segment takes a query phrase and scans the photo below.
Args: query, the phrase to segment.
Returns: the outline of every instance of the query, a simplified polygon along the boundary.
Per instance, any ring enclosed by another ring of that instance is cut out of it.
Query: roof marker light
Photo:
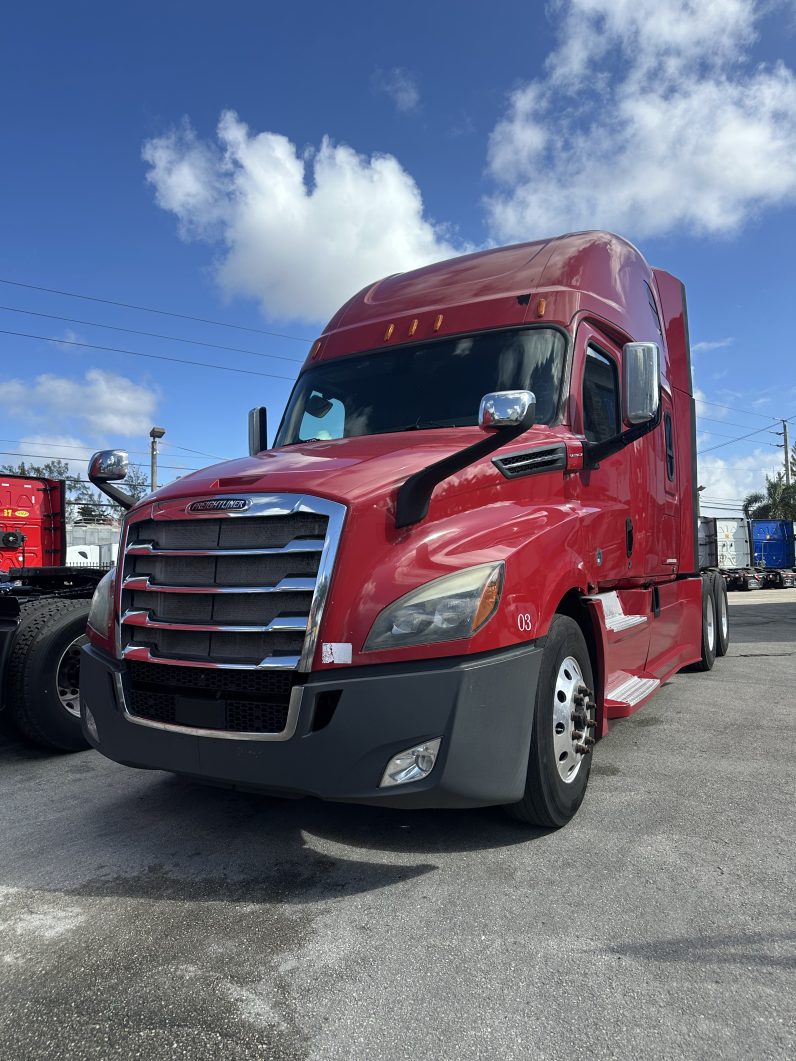
[[[410,337],[414,335],[417,329],[419,323],[418,319],[413,319],[410,325],[408,333]]]
[[[546,308],[546,298],[540,298],[537,303],[536,311],[537,317],[541,318],[544,317]]]
[[[440,314],[436,317],[433,328],[434,332],[439,331],[443,321],[443,316],[444,315]]]
[[[319,337],[313,344],[310,351],[309,359],[313,360],[317,357],[320,352],[321,344],[321,340]]]
[[[390,323],[386,329],[384,337],[384,341],[388,341],[392,337],[394,330],[394,324]]]

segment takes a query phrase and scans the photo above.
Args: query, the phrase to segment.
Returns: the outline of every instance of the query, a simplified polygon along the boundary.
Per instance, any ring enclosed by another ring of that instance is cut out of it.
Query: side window
[[[618,372],[615,361],[589,345],[587,351],[583,382],[583,410],[584,430],[587,441],[599,443],[620,433],[619,396]]]
[[[670,413],[666,412],[664,416],[664,430],[667,480],[673,483],[675,476],[675,460],[672,419]]]
[[[663,336],[660,319],[653,294],[649,284],[645,282],[646,294],[655,325],[655,326],[662,339]]]

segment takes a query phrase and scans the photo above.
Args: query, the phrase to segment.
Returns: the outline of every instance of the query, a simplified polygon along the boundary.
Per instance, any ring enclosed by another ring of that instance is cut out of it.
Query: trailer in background
[[[788,588],[796,586],[796,578],[794,548],[794,522],[789,520],[773,520],[751,519],[750,523],[754,562],[766,588]]]
[[[701,569],[717,568],[722,574],[729,589],[750,591],[762,588],[763,583],[761,575],[754,570],[749,525],[748,520],[741,518],[702,517],[699,522],[699,556]]]

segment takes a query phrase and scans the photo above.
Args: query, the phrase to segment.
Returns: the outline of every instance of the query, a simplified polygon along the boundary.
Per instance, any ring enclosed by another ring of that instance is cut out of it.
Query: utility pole
[[[785,480],[786,486],[791,486],[791,478],[790,461],[791,457],[789,441],[788,424],[786,419],[781,420],[783,431],[775,433],[783,437],[783,442],[785,462]]]
[[[153,426],[150,432],[151,446],[150,450],[151,462],[151,466],[150,487],[152,491],[156,490],[158,485],[157,478],[158,440],[162,438],[165,434],[165,429],[157,426]]]

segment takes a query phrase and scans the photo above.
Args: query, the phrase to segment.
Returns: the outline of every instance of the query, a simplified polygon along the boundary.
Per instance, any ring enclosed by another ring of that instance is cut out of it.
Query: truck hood
[[[409,476],[483,438],[483,432],[477,427],[427,430],[308,442],[218,464],[188,475],[160,489],[154,496],[159,500],[220,494],[277,492],[308,493],[349,504],[383,501]],[[482,460],[437,487],[439,493],[457,493],[499,481],[500,475],[489,460]],[[562,440],[547,428],[534,427],[514,443],[512,448]]]

